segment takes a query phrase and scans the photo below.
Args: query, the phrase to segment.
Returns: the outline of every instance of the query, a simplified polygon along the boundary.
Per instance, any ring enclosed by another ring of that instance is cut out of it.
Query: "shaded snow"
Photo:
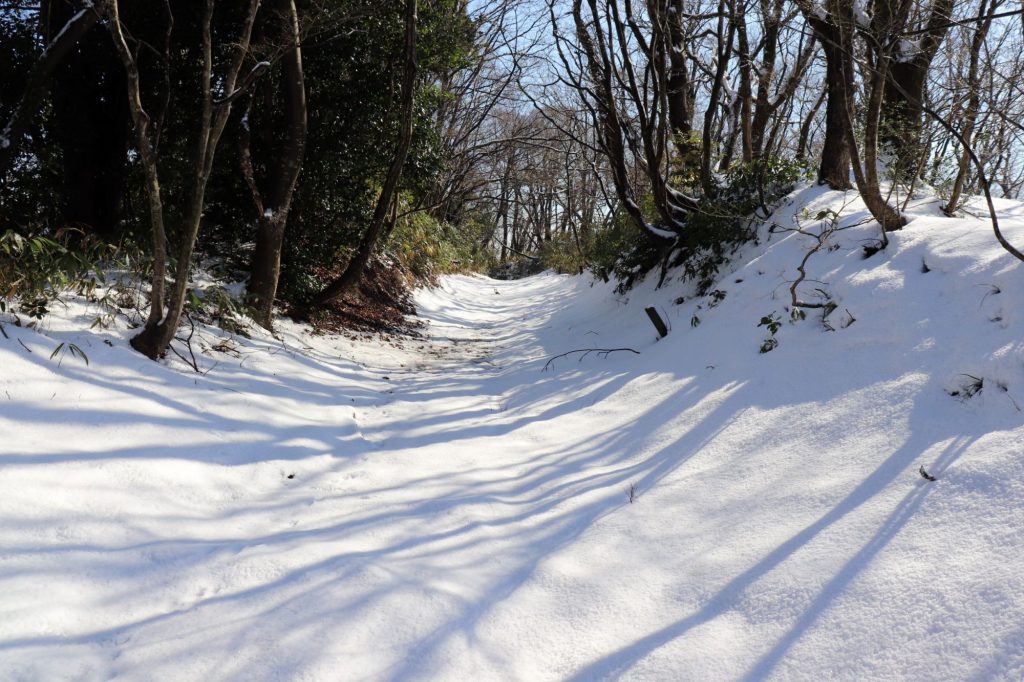
[[[827,292],[838,305],[828,332],[816,314],[790,325],[785,307],[796,268],[813,239],[795,233],[762,234],[718,285],[725,299],[691,298],[689,285],[642,286],[625,298],[587,280],[547,274],[512,282],[455,276],[416,297],[429,337],[393,345],[311,335],[282,319],[281,339],[234,340],[238,351],[200,356],[205,375],[147,361],[127,348],[130,331],[84,331],[92,318],[80,305],[34,332],[5,323],[0,360],[0,679],[326,680],[377,679],[511,680],[1020,679],[1024,674],[1024,416],[1023,268],[1000,250],[984,221],[939,218],[935,203],[917,202],[912,220],[885,252],[864,261],[860,246],[877,235],[858,202],[845,207],[834,245],[809,258],[805,299]],[[795,207],[840,209],[843,195],[805,189],[775,219],[787,227]],[[1024,244],[1024,206],[1003,200],[1005,232]],[[558,359],[543,373],[548,358],[575,348],[621,348],[640,352]],[[783,319],[775,351],[757,352],[768,332],[757,321],[773,312]],[[658,306],[674,329],[659,342],[642,309]],[[61,340],[81,346],[91,361],[47,359]],[[953,396],[967,376],[984,378],[984,389],[969,400]],[[922,465],[939,479],[930,484],[916,473]],[[205,330],[206,347],[222,340]]]

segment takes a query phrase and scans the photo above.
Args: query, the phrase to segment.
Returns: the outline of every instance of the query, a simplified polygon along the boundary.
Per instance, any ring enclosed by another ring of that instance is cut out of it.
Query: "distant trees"
[[[958,5],[950,0],[546,0],[544,13],[519,0],[469,6],[460,0],[247,0],[240,2],[141,0],[36,0],[0,6],[0,125],[0,217],[23,234],[51,234],[66,224],[103,239],[143,245],[151,261],[149,318],[132,344],[152,358],[163,354],[193,296],[192,272],[200,255],[216,255],[245,275],[252,316],[270,329],[276,300],[305,315],[357,294],[378,252],[392,249],[422,275],[441,269],[511,263],[632,277],[677,263],[704,280],[730,245],[751,236],[750,226],[794,176],[795,164],[809,162],[820,182],[842,190],[855,185],[884,232],[902,227],[905,199],[926,183],[945,194],[950,215],[979,188],[1016,197],[1024,186],[1024,46],[1019,7],[1003,0]]]

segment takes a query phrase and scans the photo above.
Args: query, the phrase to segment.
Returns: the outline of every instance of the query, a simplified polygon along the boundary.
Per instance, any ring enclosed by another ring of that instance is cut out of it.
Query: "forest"
[[[773,203],[807,175],[834,189],[856,188],[881,227],[872,249],[885,249],[888,233],[903,227],[906,201],[923,187],[934,188],[951,216],[973,192],[1015,199],[1022,188],[1021,13],[1005,2],[787,2],[783,0],[700,2],[425,2],[136,2],[122,9],[117,2],[10,2],[0,9],[0,120],[6,120],[0,148],[0,210],[3,216],[2,292],[7,303],[29,313],[45,310],[62,277],[88,264],[120,259],[132,275],[148,281],[145,323],[131,344],[153,359],[165,354],[189,306],[201,307],[202,293],[191,283],[195,269],[210,259],[247,290],[234,304],[271,329],[275,301],[300,320],[334,311],[336,322],[388,324],[396,318],[342,301],[358,291],[400,312],[406,284],[450,272],[528,273],[548,269],[616,278],[627,287],[646,273],[682,267],[705,288],[730,249],[753,238],[751,224],[768,216]],[[995,221],[995,238],[1020,258]]]

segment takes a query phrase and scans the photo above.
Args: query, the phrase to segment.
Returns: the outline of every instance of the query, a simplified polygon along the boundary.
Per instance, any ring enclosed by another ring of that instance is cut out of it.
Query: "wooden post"
[[[668,333],[668,328],[658,312],[654,307],[648,307],[644,309],[659,334],[659,338],[664,338]]]

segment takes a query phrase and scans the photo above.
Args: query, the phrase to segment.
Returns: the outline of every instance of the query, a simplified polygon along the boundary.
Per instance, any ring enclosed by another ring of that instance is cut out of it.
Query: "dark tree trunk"
[[[746,20],[744,14],[746,7],[742,6],[738,8],[734,6],[730,9],[734,15],[734,21],[736,28],[738,65],[739,69],[739,89],[737,94],[739,102],[738,115],[738,124],[742,153],[742,162],[749,163],[754,159],[754,150],[752,142],[753,129],[752,125],[753,107],[752,70],[750,47],[747,33]],[[737,132],[734,128],[733,135]]]
[[[280,37],[283,45],[289,46],[281,59],[281,87],[285,103],[283,139],[279,153],[280,160],[269,179],[269,190],[264,201],[253,176],[247,147],[242,150],[243,164],[259,215],[257,224],[256,247],[251,261],[248,294],[256,309],[258,322],[267,329],[272,329],[272,309],[280,277],[282,248],[285,230],[294,192],[304,155],[307,126],[307,112],[304,73],[302,63],[298,17],[294,0],[278,0],[276,21],[280,22]]]
[[[90,3],[70,12],[67,20],[60,25],[29,74],[23,94],[11,117],[0,134],[0,179],[4,176],[16,156],[21,138],[25,133],[49,90],[51,77],[56,69],[69,55],[76,45],[97,23],[102,7],[102,3]]]
[[[217,77],[222,95],[215,103],[214,97],[213,0],[206,0],[201,27],[202,37],[202,60],[200,73],[202,110],[192,170],[191,198],[185,208],[173,287],[167,292],[167,245],[159,178],[150,119],[142,103],[140,74],[134,51],[129,47],[120,18],[118,0],[108,0],[106,7],[108,28],[125,69],[129,105],[138,141],[139,159],[146,177],[146,187],[153,232],[154,262],[151,279],[150,310],[144,329],[130,340],[132,347],[154,360],[165,353],[176,333],[187,298],[190,268],[205,206],[205,191],[212,170],[216,148],[231,111],[232,103],[245,92],[267,67],[265,63],[257,64],[240,83],[239,75],[247,55],[260,0],[250,0],[240,36],[233,44],[226,69]]]
[[[78,42],[54,72],[52,99],[55,137],[61,149],[63,166],[63,214],[66,222],[83,228],[108,241],[115,241],[121,233],[121,204],[127,179],[127,154],[130,129],[130,114],[124,94],[126,87],[125,72],[107,31],[102,26],[93,26]],[[44,15],[44,35],[48,42],[55,38],[74,14],[74,8],[67,3],[51,0]]]
[[[713,197],[717,190],[712,172],[712,148],[713,138],[712,131],[716,111],[720,105],[720,99],[724,86],[729,64],[729,59],[736,30],[736,23],[732,17],[728,18],[727,3],[723,0],[718,2],[717,50],[716,69],[704,118],[700,173],[700,184],[705,196]]]
[[[697,150],[697,146],[692,139],[693,94],[688,71],[689,65],[685,50],[686,35],[683,29],[682,18],[685,12],[684,0],[669,0],[669,10],[667,18],[670,47],[668,54],[669,59],[668,88],[668,109],[670,126],[684,159],[689,160]]]
[[[891,64],[885,88],[881,127],[881,142],[895,157],[898,177],[905,177],[908,170],[918,167],[918,161],[925,152],[921,145],[923,105],[928,74],[932,62],[948,30],[953,0],[935,0],[932,6],[927,25],[921,35],[917,52],[912,55],[903,55]]]
[[[850,188],[850,152],[846,136],[845,94],[853,91],[852,70],[843,69],[843,57],[839,32],[832,26],[822,21],[813,21],[812,24],[826,57],[826,95],[825,134],[818,176],[818,184],[827,184],[830,188],[842,190]]]
[[[411,144],[413,129],[413,109],[417,68],[417,0],[405,0],[405,31],[404,68],[401,90],[401,127],[397,146],[370,223],[355,254],[347,265],[342,275],[327,285],[311,302],[310,307],[322,306],[354,288],[359,282],[376,246],[379,237],[385,225],[394,194],[397,190],[408,151]]]

